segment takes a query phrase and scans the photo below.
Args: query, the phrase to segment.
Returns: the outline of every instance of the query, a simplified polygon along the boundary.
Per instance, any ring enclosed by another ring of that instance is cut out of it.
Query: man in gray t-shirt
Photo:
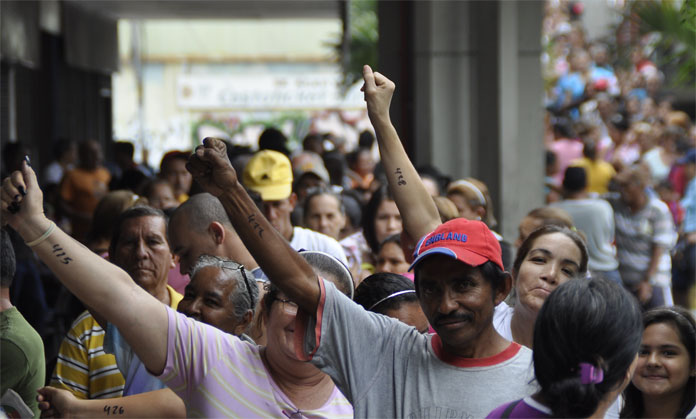
[[[417,246],[413,265],[416,289],[423,311],[437,334],[429,336],[421,335],[411,328],[366,312],[353,303],[341,298],[330,285],[319,279],[313,270],[262,215],[244,190],[227,158],[223,142],[208,138],[197,149],[187,166],[202,187],[220,199],[236,231],[264,272],[301,310],[291,331],[299,357],[309,358],[332,378],[354,406],[356,417],[385,417],[483,417],[500,404],[532,394],[535,390],[531,385],[531,351],[501,337],[492,325],[494,307],[506,298],[511,286],[511,276],[503,270],[500,244],[483,222],[457,219],[441,225],[421,239]]]
[[[390,417],[473,418],[484,417],[496,407],[506,402],[533,393],[530,349],[513,343],[496,355],[480,358],[465,358],[449,353],[444,349],[442,340],[437,334],[425,335],[395,319],[367,311],[344,296],[327,280],[322,285],[321,324],[319,333],[315,333],[316,323],[313,317],[299,329],[295,329],[296,337],[305,336],[303,351],[306,360],[312,352],[312,362],[331,377],[337,386],[353,405],[356,417]]]

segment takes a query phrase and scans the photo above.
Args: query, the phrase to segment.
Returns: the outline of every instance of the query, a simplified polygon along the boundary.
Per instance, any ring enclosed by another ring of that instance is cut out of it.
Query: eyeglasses
[[[279,301],[281,303],[281,307],[284,312],[289,315],[295,316],[297,313],[298,309],[298,305],[290,300],[286,299],[281,299],[276,297],[275,300]]]
[[[243,265],[240,264],[233,261],[216,256],[210,256],[220,262],[222,269],[226,269],[234,271],[240,271],[244,281],[249,299],[250,303],[250,309],[254,310],[254,300],[253,295],[251,291],[251,286],[256,286],[255,284],[251,284],[246,274],[246,270]]]

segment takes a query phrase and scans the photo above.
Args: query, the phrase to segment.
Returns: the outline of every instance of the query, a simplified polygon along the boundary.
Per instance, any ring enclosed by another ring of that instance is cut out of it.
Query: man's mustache
[[[444,314],[437,314],[433,321],[433,325],[438,325],[444,323],[449,323],[463,321],[469,321],[467,322],[473,321],[473,315],[466,313],[454,312],[456,313]]]

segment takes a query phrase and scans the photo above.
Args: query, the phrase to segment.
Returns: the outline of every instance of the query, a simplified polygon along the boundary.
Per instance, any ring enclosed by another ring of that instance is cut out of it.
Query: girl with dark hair
[[[593,278],[586,281],[570,281],[558,287],[546,300],[538,315],[534,329],[534,349],[533,356],[536,379],[540,387],[540,391],[523,399],[504,404],[490,413],[488,418],[532,418],[603,417],[609,407],[628,384],[636,364],[636,359],[641,337],[641,313],[636,301],[628,292],[618,285],[602,278]]]
[[[378,253],[380,243],[391,235],[402,232],[402,225],[401,216],[393,197],[386,184],[375,191],[366,206],[364,211],[362,223],[364,236],[374,255]]]
[[[355,294],[354,301],[367,310],[400,320],[400,321],[416,328],[419,332],[424,333],[428,332],[428,322],[422,310],[412,281],[401,275],[390,273],[376,273],[363,280],[357,288]]]
[[[402,247],[401,234],[395,234],[388,237],[380,244],[375,267],[375,271],[378,273],[384,272],[398,274],[402,274],[408,271],[410,265],[407,261]]]
[[[623,393],[624,404],[620,414],[621,418],[645,418],[649,417],[672,418],[696,417],[695,405],[696,401],[696,362],[696,323],[692,315],[685,309],[677,306],[668,308],[658,308],[645,312],[643,316],[644,331],[639,353],[637,367],[632,381]]]
[[[583,240],[577,233],[567,228],[554,225],[545,225],[531,233],[520,246],[512,268],[513,286],[515,301],[513,307],[504,302],[496,306],[493,323],[497,331],[505,338],[526,346],[532,348],[534,325],[541,307],[549,294],[560,285],[572,279],[586,275],[588,263],[588,252]]]

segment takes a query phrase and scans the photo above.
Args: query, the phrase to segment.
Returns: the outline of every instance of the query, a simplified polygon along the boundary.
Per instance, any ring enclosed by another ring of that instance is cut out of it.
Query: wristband
[[[34,240],[29,242],[25,242],[26,245],[30,247],[34,247],[40,244],[48,238],[54,231],[56,227],[56,225],[52,220],[51,223],[46,231],[38,238]]]

